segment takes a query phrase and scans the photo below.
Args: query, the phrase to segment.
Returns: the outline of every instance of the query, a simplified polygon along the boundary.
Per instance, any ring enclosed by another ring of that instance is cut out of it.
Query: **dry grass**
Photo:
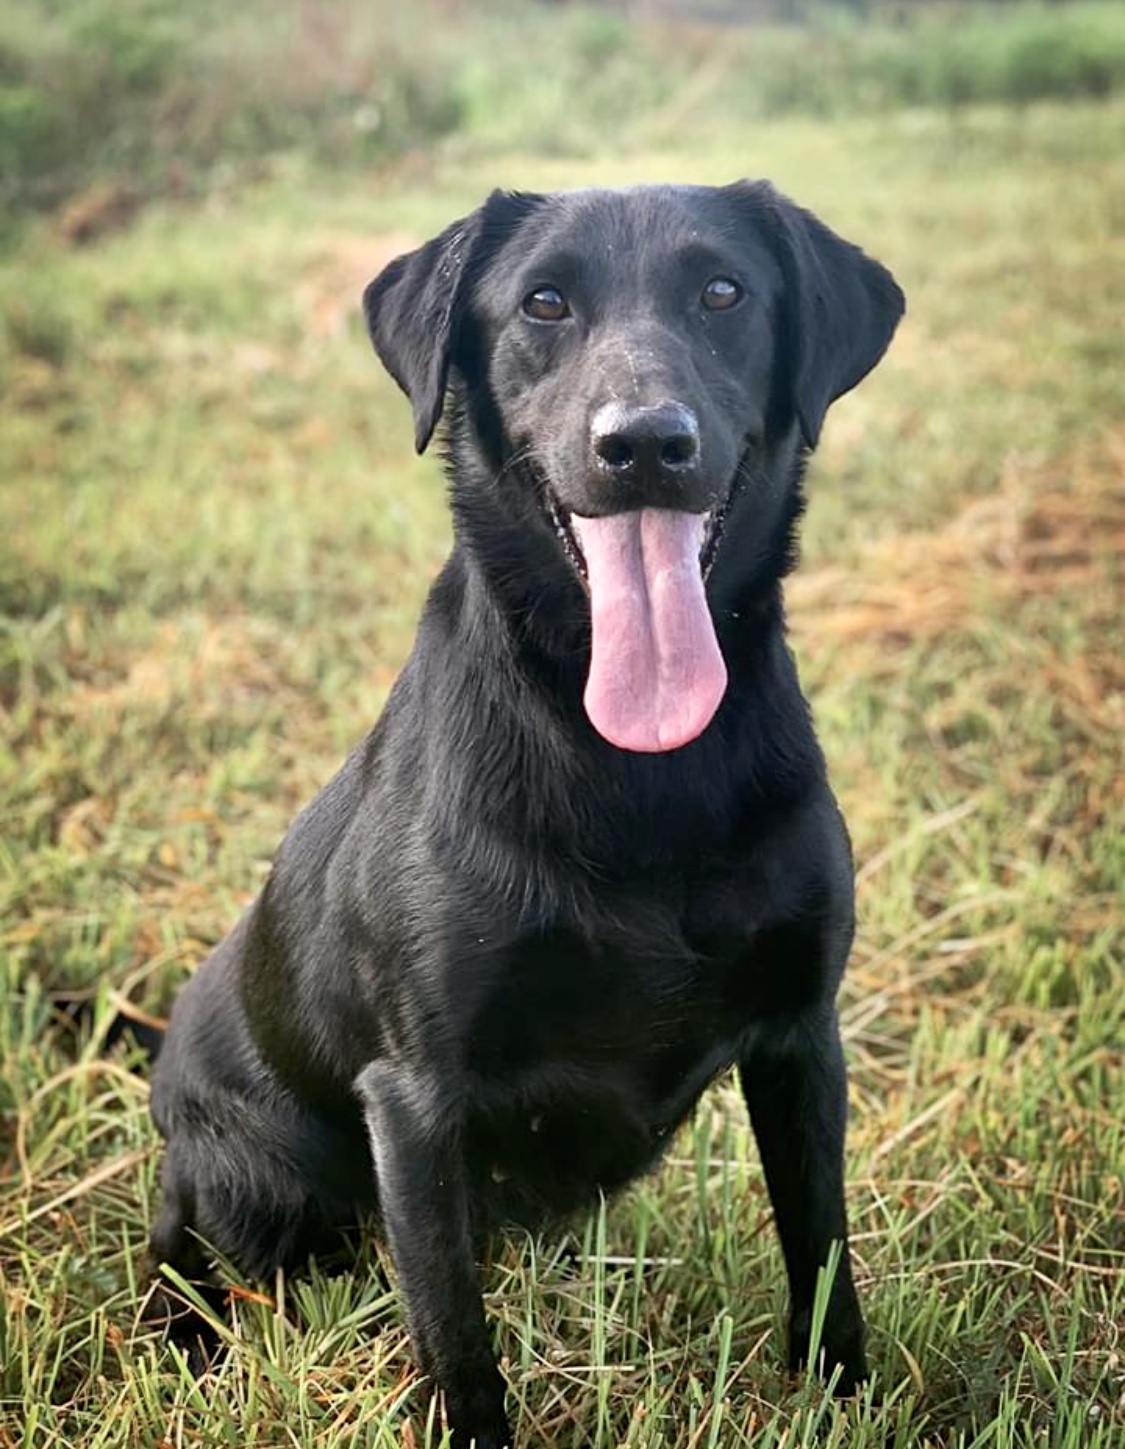
[[[1102,432],[1063,461],[1037,467],[1014,455],[1008,458],[992,494],[974,499],[940,529],[901,533],[874,542],[857,565],[806,570],[793,579],[787,594],[795,622],[812,649],[822,642],[869,650],[895,669],[899,650],[965,629],[983,614],[1011,617],[1028,601],[1065,606],[1076,593],[1114,603],[1125,546],[1125,430]],[[1120,687],[1125,677],[1125,663],[1111,667],[1103,688],[1073,681],[1082,703],[1096,719],[1121,705]]]

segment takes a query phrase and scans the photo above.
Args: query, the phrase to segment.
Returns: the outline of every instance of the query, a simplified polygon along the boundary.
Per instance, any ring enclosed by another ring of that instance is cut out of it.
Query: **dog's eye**
[[[557,288],[546,286],[535,289],[525,297],[522,306],[526,315],[536,320],[546,322],[559,322],[570,315],[569,306],[564,296]]]
[[[710,280],[703,289],[702,302],[708,310],[726,310],[736,305],[742,298],[744,294],[741,286],[729,278],[717,277]]]

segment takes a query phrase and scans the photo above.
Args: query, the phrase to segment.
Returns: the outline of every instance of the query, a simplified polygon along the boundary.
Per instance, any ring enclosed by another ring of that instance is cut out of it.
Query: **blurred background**
[[[1125,746],[1125,5],[1116,0],[972,3],[548,3],[351,0],[8,0],[0,16],[0,1445],[438,1445],[373,1245],[353,1276],[231,1286],[230,1355],[202,1385],[138,1321],[158,1161],[141,1058],[105,1036],[120,1006],[158,1015],[261,884],[285,826],[378,716],[449,538],[439,457],[414,457],[408,406],[372,356],[357,305],[367,279],[501,185],[527,188],[766,176],[893,269],[910,309],[884,364],[832,412],[809,476],[803,564],[787,589],[795,653],[855,845],[861,920],[841,1012],[852,1071],[850,1206],[877,1389],[842,1409],[782,1373],[782,1270],[738,1092],[720,1082],[660,1173],[566,1238],[506,1242],[485,1278],[524,1443],[882,1449],[1116,1449],[1125,1431]]]
[[[1125,88],[1125,26],[1114,0],[1057,0],[1053,3],[927,3],[923,0],[621,0],[582,5],[553,0],[415,0],[409,5],[357,0],[189,0],[13,0],[0,19],[0,194],[10,228],[24,208],[75,203],[62,228],[78,241],[117,223],[146,198],[190,195],[294,165],[350,170],[386,164],[418,149],[450,144],[478,153],[519,143],[556,156],[584,155],[604,145],[668,139],[697,126],[745,124],[780,116],[831,117],[911,108],[1107,97]],[[90,194],[96,177],[108,194]]]

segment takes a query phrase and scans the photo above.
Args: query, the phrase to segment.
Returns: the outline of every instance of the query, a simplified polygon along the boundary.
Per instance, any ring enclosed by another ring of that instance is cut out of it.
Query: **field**
[[[413,458],[407,406],[372,358],[355,306],[362,284],[391,256],[471,206],[494,184],[529,186],[766,175],[894,268],[911,310],[884,366],[834,411],[811,473],[803,566],[789,587],[793,644],[856,847],[861,925],[841,1008],[852,1069],[849,1206],[876,1381],[842,1407],[782,1373],[783,1277],[758,1164],[733,1084],[716,1086],[662,1171],[561,1240],[502,1242],[485,1278],[521,1444],[780,1449],[1111,1449],[1125,1438],[1125,654],[1121,577],[1125,527],[1125,102],[1112,99],[804,118],[702,119],[543,158],[531,148],[446,144],[368,168],[283,167],[142,204],[128,225],[80,247],[50,219],[30,220],[0,258],[0,972],[0,1447],[438,1446],[374,1244],[351,1275],[231,1285],[230,1350],[202,1381],[138,1322],[158,1158],[140,1055],[103,1042],[121,998],[157,1014],[260,883],[286,823],[372,722],[408,649],[418,608],[449,541],[438,462]],[[93,1006],[75,1019],[57,1005],[65,992]]]

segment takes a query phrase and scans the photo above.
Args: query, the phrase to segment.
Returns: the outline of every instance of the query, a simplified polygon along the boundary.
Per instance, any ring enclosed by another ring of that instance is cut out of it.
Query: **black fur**
[[[151,1106],[168,1145],[154,1257],[197,1271],[197,1233],[253,1275],[295,1265],[328,1234],[374,1211],[393,1256],[418,1363],[441,1391],[459,1444],[509,1444],[503,1388],[486,1329],[476,1265],[483,1236],[496,1227],[581,1208],[653,1166],[709,1081],[737,1065],[764,1163],[792,1289],[791,1363],[804,1361],[817,1268],[846,1230],[843,1188],[845,1073],[833,1003],[854,929],[850,850],[784,637],[781,580],[792,562],[803,466],[829,404],[879,361],[903,308],[890,274],[763,184],[720,188],[659,187],[543,196],[493,195],[479,211],[384,271],[363,299],[375,347],[413,403],[419,449],[446,411],[455,546],[427,602],[412,653],[375,728],[288,833],[262,895],[180,995],[156,1070]],[[668,477],[608,479],[589,463],[589,417],[606,398],[677,399],[698,416],[702,453],[683,486],[692,510],[729,501],[707,595],[731,681],[714,721],[695,742],[666,754],[627,754],[599,737],[582,711],[590,625],[586,595],[550,508],[602,514],[647,503],[676,506]],[[862,1321],[845,1253],[823,1333],[827,1362],[848,1390],[865,1374]],[[573,313],[562,325],[528,319],[521,302],[547,284],[565,292]],[[716,274],[737,280],[745,295],[731,312],[702,312],[699,291]]]

